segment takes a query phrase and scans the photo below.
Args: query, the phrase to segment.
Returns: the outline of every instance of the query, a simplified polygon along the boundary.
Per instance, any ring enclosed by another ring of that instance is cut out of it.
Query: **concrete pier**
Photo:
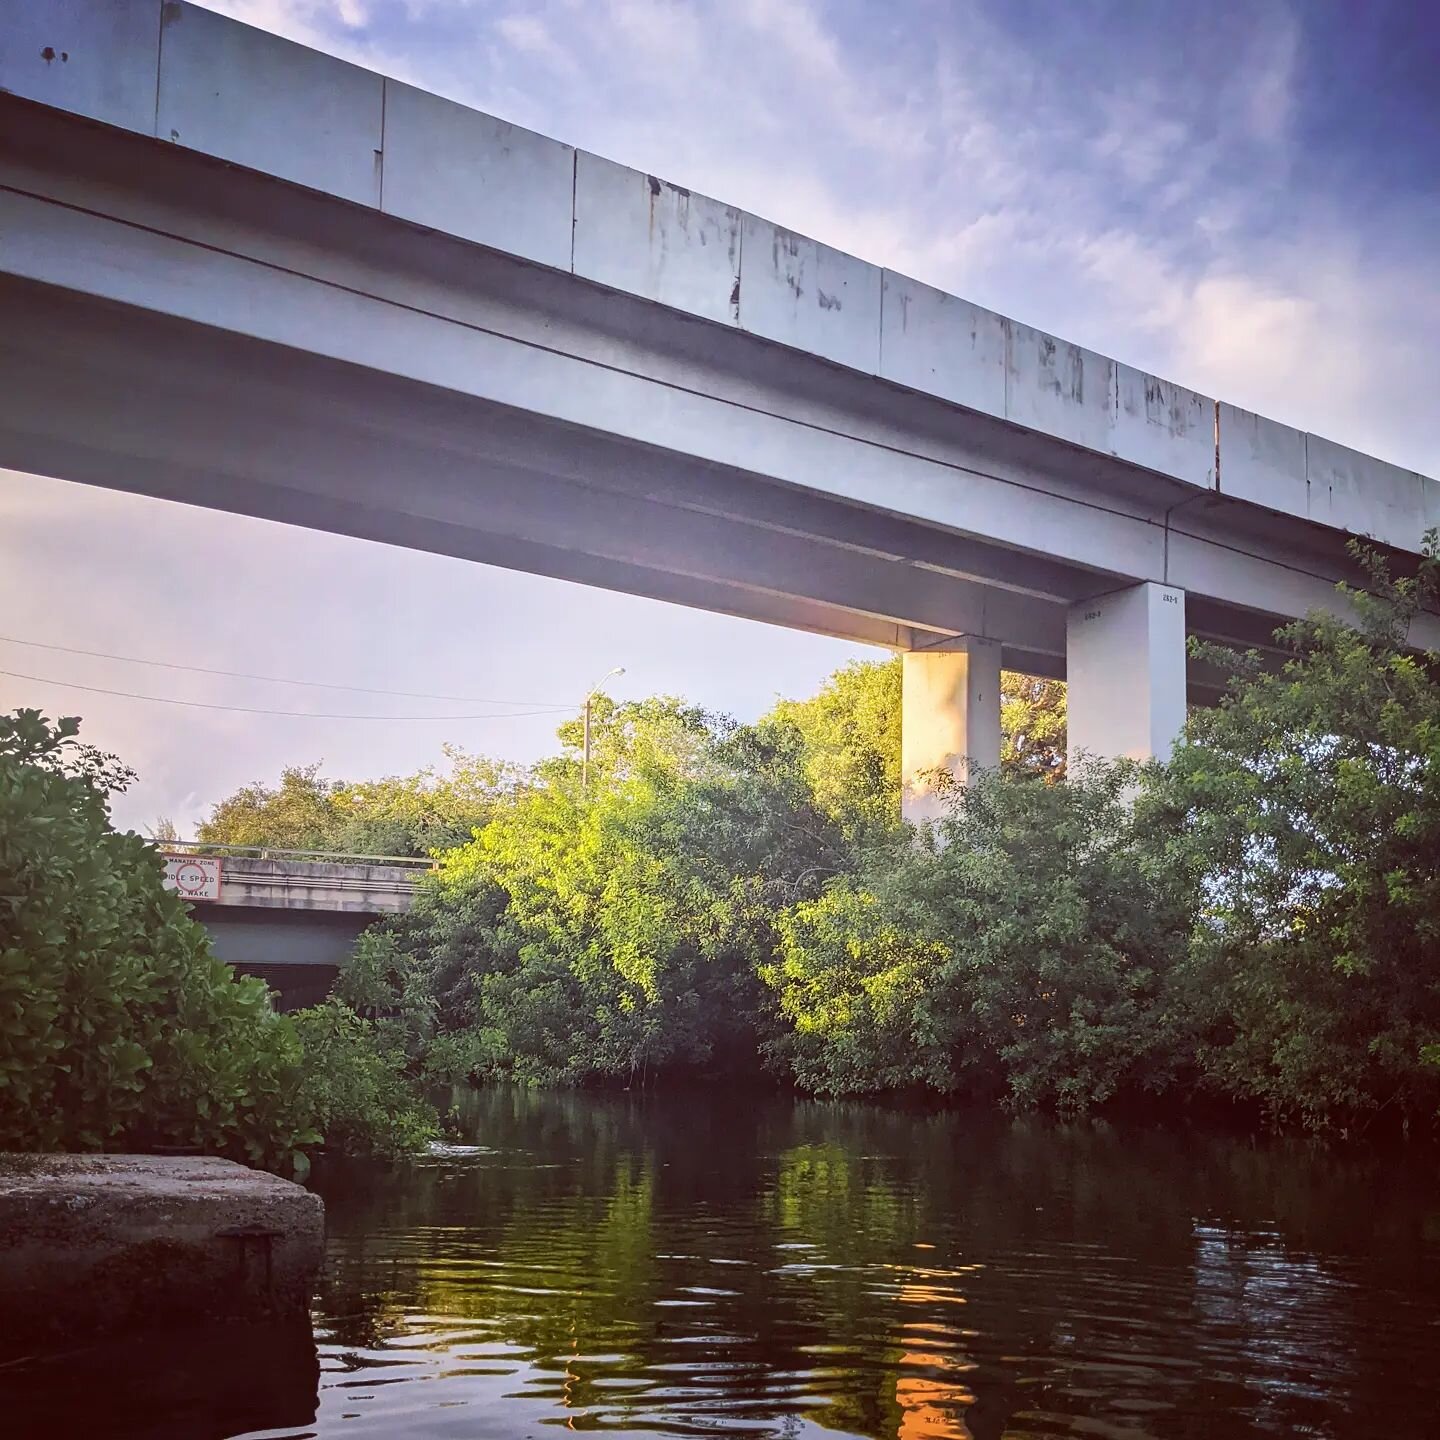
[[[983,640],[964,637],[938,648],[904,653],[902,663],[902,815],[914,825],[941,819],[946,809],[945,795],[953,786],[966,784],[972,769],[995,768],[1000,761],[1000,645]]]
[[[1080,755],[1111,759],[1167,759],[1186,722],[1187,692],[1185,592],[1174,587],[1145,582],[1071,606],[1067,622],[1068,748],[1072,765]]]
[[[13,1339],[59,1337],[205,1320],[304,1318],[322,1255],[324,1214],[321,1198],[288,1181],[220,1158],[123,1155],[0,1155],[0,1333]]]

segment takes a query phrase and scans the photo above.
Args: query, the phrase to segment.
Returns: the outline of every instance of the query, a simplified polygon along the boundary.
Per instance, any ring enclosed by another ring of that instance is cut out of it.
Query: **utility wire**
[[[522,711],[493,712],[488,714],[444,715],[339,714],[286,710],[230,705],[151,695],[86,685],[0,669],[0,676],[105,695],[184,707],[258,715],[335,720],[418,721],[454,722],[505,719],[575,712],[580,706],[558,706]]]
[[[0,635],[0,642],[48,650],[62,653],[216,676],[363,694],[448,701],[469,704],[526,705],[549,709],[575,709],[579,706],[554,704],[550,702],[482,699],[477,697],[359,687],[285,677],[277,677],[196,666],[177,662],[139,658]]]

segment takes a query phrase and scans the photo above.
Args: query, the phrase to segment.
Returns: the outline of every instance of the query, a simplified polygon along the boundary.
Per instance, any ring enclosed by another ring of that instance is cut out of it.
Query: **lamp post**
[[[588,792],[588,782],[591,753],[591,733],[592,703],[595,696],[603,685],[611,678],[624,675],[625,671],[623,667],[614,667],[592,686],[584,701],[582,769],[582,792]]]

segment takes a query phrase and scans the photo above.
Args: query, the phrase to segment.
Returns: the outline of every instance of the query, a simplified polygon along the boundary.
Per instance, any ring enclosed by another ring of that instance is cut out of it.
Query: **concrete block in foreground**
[[[167,1324],[203,1319],[269,1319],[305,1314],[322,1254],[324,1210],[320,1198],[291,1182],[220,1158],[123,1155],[0,1155],[0,1333],[69,1335],[134,1325]]]

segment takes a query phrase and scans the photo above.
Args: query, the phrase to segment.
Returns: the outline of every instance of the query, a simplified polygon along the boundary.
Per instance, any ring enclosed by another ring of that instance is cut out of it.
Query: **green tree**
[[[1014,775],[1033,774],[1053,783],[1065,777],[1067,761],[1067,695],[1065,682],[1004,672],[1001,679],[1001,769]]]
[[[1414,617],[1440,600],[1440,560],[1432,531],[1416,576],[1395,581],[1373,553],[1352,547],[1369,570],[1369,594],[1350,592],[1359,623],[1316,613],[1277,632],[1288,653],[1279,671],[1264,668],[1258,657],[1198,646],[1197,653],[1230,669],[1235,679],[1220,706],[1193,715],[1187,737],[1158,786],[1150,823],[1172,838],[1172,861],[1196,876],[1206,903],[1193,943],[1197,993],[1210,999],[1204,1056],[1209,1082],[1222,1093],[1262,1103],[1274,1118],[1347,1126],[1389,1105],[1410,1113],[1435,1111],[1440,1076],[1423,1058],[1440,1040],[1440,732],[1440,656],[1413,653],[1407,642]]]
[[[813,697],[805,700],[781,700],[761,722],[761,726],[790,726],[800,735],[803,747],[801,767],[816,804],[840,825],[850,840],[865,843],[883,838],[893,831],[899,815],[901,780],[902,661],[897,657],[887,661],[851,663],[833,674]],[[1066,748],[1065,686],[1062,682],[1003,672],[1001,682],[1002,770],[1012,774],[1036,774],[1054,781],[1064,776]]]
[[[470,1072],[570,1084],[605,1079],[638,1083],[675,1070],[731,1073],[756,1067],[760,1032],[772,1020],[755,967],[774,947],[773,916],[784,903],[815,893],[844,861],[840,829],[814,806],[800,776],[794,733],[736,726],[664,699],[625,706],[596,705],[590,786],[580,788],[574,726],[562,731],[570,752],[541,767],[539,782],[501,809],[471,843],[450,853],[411,917],[390,929],[397,948],[378,940],[362,946],[342,983],[345,997],[396,1014],[408,1028],[431,1029],[421,1049]]]
[[[333,802],[338,784],[321,778],[319,761],[309,765],[284,767],[277,788],[255,780],[216,804],[207,818],[197,827],[197,839],[215,846],[265,846],[280,849],[332,849],[336,829]]]
[[[837,822],[852,841],[881,837],[894,828],[899,818],[901,750],[901,663],[898,657],[884,662],[853,662],[834,673],[814,696],[806,700],[781,700],[761,722],[762,728],[791,727],[801,740],[800,767],[817,807]]]
[[[252,781],[216,804],[197,832],[197,839],[215,846],[252,846],[358,854],[422,857],[463,843],[524,780],[522,768],[446,745],[447,769],[424,768],[412,774],[359,782],[332,781],[321,777],[319,763],[283,768],[278,787]]]
[[[1368,552],[1369,593],[1352,593],[1359,624],[1317,614],[1280,632],[1290,656],[1278,672],[1253,657],[1199,647],[1235,676],[1223,705],[1196,714],[1169,765],[1090,764],[1066,774],[1064,686],[1008,674],[1002,679],[1003,763],[953,795],[949,817],[920,837],[898,823],[900,661],[847,666],[807,702],[784,701],[750,727],[664,697],[625,705],[596,697],[589,785],[581,784],[580,721],[561,727],[562,752],[522,776],[478,762],[470,790],[447,810],[428,772],[374,794],[342,786],[322,797],[331,814],[393,816],[406,833],[457,836],[411,916],[367,934],[340,983],[339,998],[375,1017],[374,1044],[434,1076],[512,1077],[535,1082],[641,1084],[677,1074],[738,1075],[767,1064],[822,1095],[914,1090],[998,1097],[1013,1105],[1082,1110],[1127,1093],[1204,1094],[1261,1108],[1276,1122],[1350,1126],[1384,1110],[1433,1116],[1440,1098],[1440,784],[1440,657],[1412,653],[1408,636],[1417,612],[1440,602],[1440,558],[1432,535],[1416,576],[1396,581]]]
[[[421,857],[465,843],[526,779],[521,767],[445,745],[448,769],[424,768],[414,774],[338,785],[329,799],[334,818],[334,849],[349,853]]]
[[[757,978],[775,966],[787,907],[820,900],[826,885],[853,872],[862,854],[876,850],[882,867],[910,846],[898,821],[900,668],[898,661],[847,666],[810,702],[783,702],[754,726],[743,726],[667,697],[622,704],[600,695],[593,704],[590,785],[581,786],[582,724],[578,718],[560,727],[561,753],[535,767],[528,783],[506,793],[472,841],[446,854],[435,880],[410,916],[364,938],[337,990],[348,1003],[381,1017],[382,1029],[430,1074],[511,1075],[536,1082],[643,1081],[677,1070],[734,1073],[756,1069],[761,1057],[784,1065],[786,1021]],[[1063,745],[1063,691],[1011,677],[1010,715],[1023,739],[1010,768],[1053,777]]]

